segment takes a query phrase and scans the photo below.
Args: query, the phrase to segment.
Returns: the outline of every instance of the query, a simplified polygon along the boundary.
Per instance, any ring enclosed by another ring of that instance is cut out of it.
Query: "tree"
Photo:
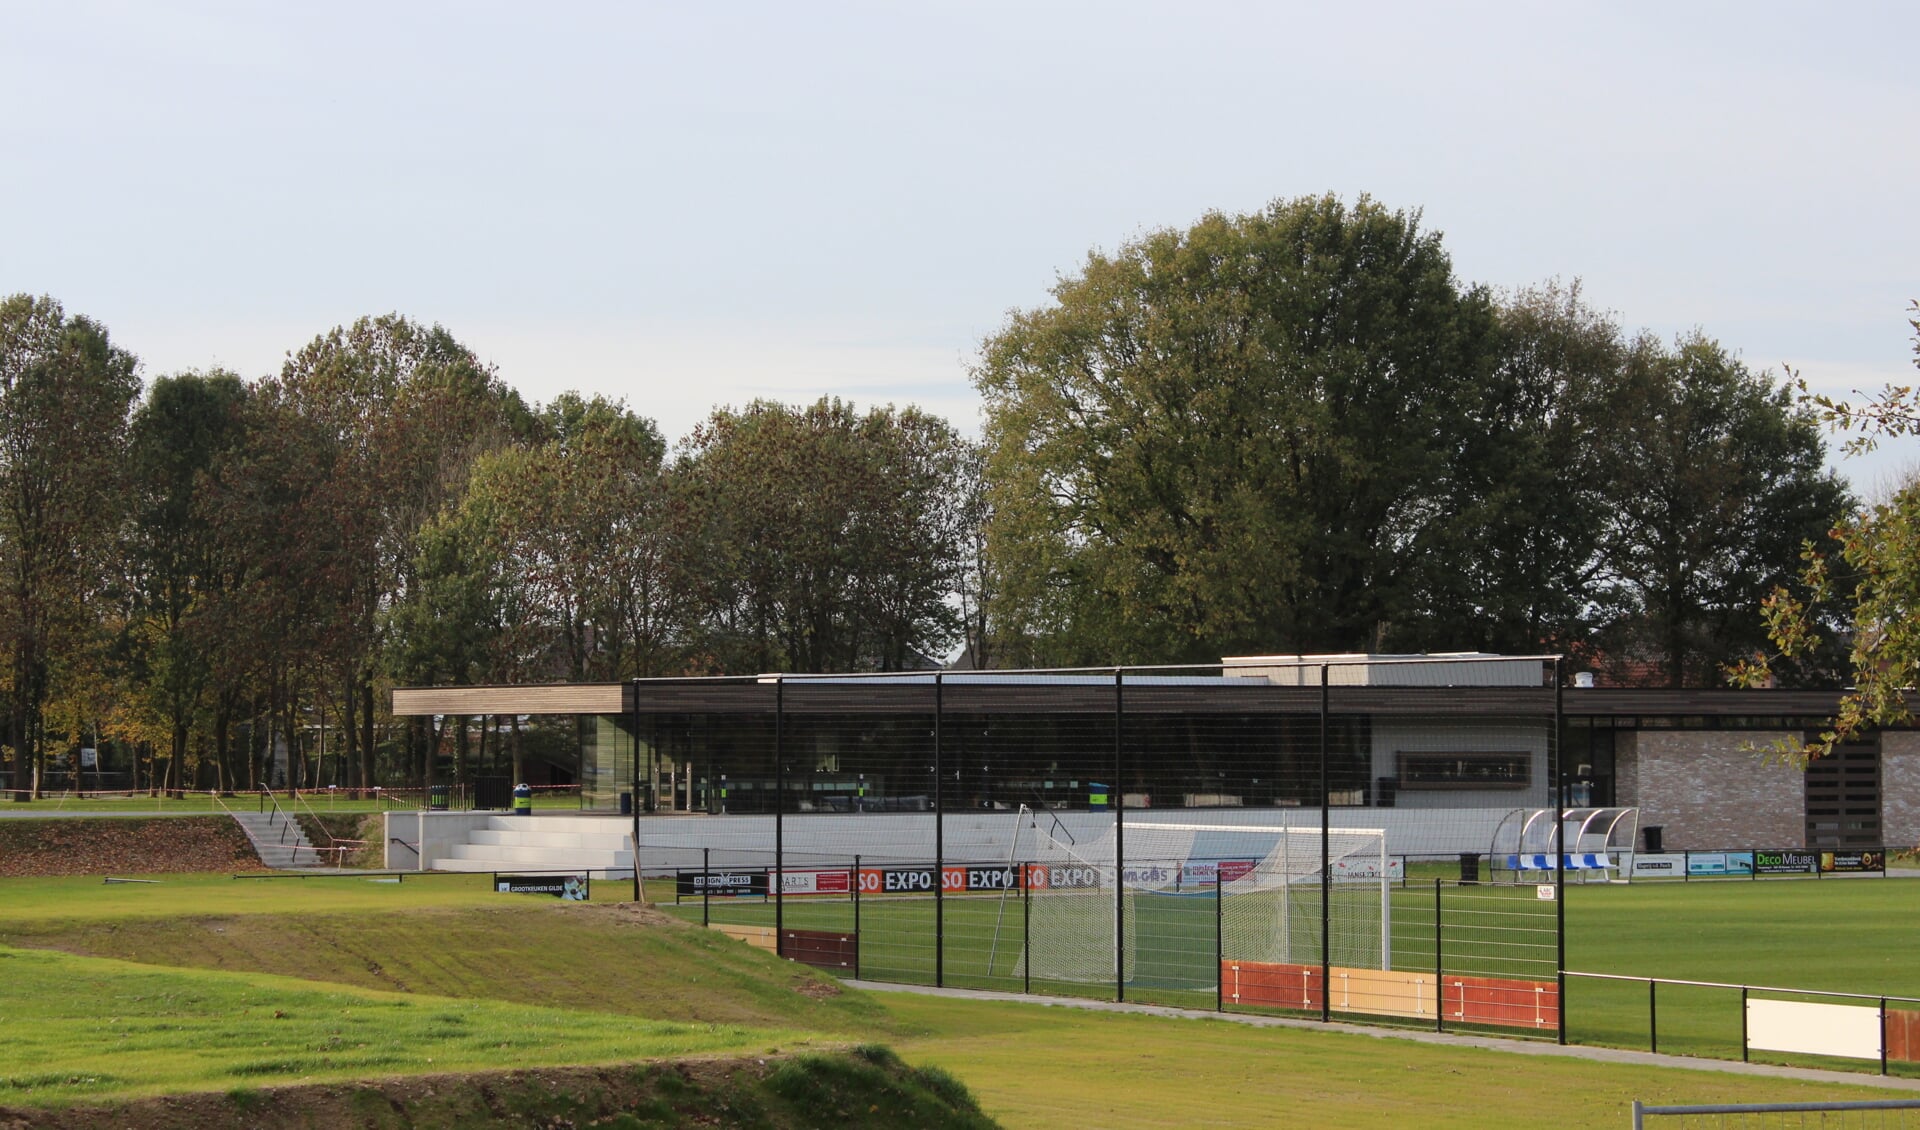
[[[374,684],[384,647],[385,613],[410,587],[416,532],[464,488],[471,459],[529,430],[530,417],[517,395],[500,383],[495,373],[441,326],[424,327],[393,314],[332,330],[289,357],[269,392],[312,429],[329,454],[321,494],[311,501],[324,515],[324,541],[301,549],[324,561],[316,577],[336,609],[313,644],[331,659],[348,718],[357,718],[359,728],[347,727],[349,749],[357,749],[356,777],[369,785],[377,776],[374,755]]]
[[[245,444],[247,388],[236,374],[217,371],[162,377],[154,383],[132,419],[128,463],[133,483],[128,551],[134,574],[128,632],[139,677],[135,684],[146,704],[165,724],[172,768],[183,766],[192,725],[205,708],[216,673],[216,657],[229,637],[221,602],[231,598],[245,564],[238,547],[220,537],[206,495],[215,475]],[[232,695],[217,708],[216,762],[222,787],[233,786],[228,740]]]
[[[1445,504],[1450,460],[1496,358],[1495,311],[1484,291],[1457,286],[1438,234],[1420,230],[1418,214],[1391,212],[1365,196],[1350,206],[1330,196],[1282,201],[1253,216],[1209,215],[1187,231],[1156,231],[1111,255],[1091,254],[1081,271],[1056,285],[1051,306],[1015,314],[985,345],[974,378],[986,402],[991,557],[998,580],[995,620],[1039,662],[1211,659],[1234,650],[1372,649],[1390,638],[1393,623],[1415,617],[1419,548]]]
[[[1593,457],[1608,425],[1607,401],[1623,373],[1627,347],[1614,320],[1584,304],[1578,282],[1525,289],[1499,302],[1497,360],[1483,381],[1462,390],[1463,430],[1448,438],[1451,456],[1436,499],[1435,518],[1421,531],[1412,575],[1416,597],[1392,633],[1396,646],[1410,650],[1481,650],[1522,654],[1580,645],[1591,631],[1606,509],[1616,486],[1611,472]]]
[[[16,295],[0,301],[0,562],[4,563],[5,589],[0,595],[0,643],[7,651],[8,741],[13,751],[12,782],[16,800],[38,794],[43,754],[43,709],[52,693],[57,658],[97,630],[105,571],[101,544],[116,529],[128,411],[138,391],[135,357],[113,345],[105,328],[83,316],[69,317],[52,298]]]
[[[1779,660],[1796,661],[1829,644],[1833,631],[1820,612],[1820,602],[1836,598],[1846,607],[1851,688],[1841,696],[1838,712],[1816,740],[1804,744],[1790,740],[1775,747],[1778,753],[1796,759],[1819,758],[1871,728],[1904,724],[1912,720],[1912,688],[1920,683],[1920,480],[1911,480],[1885,501],[1858,509],[1835,525],[1826,538],[1804,542],[1799,594],[1787,585],[1776,586],[1761,608],[1767,639],[1775,650],[1731,667],[1729,677],[1738,685],[1760,685],[1770,678]],[[1920,405],[1912,386],[1889,386],[1860,405],[1810,393],[1803,379],[1796,382],[1804,408],[1826,422],[1853,433],[1849,450],[1870,450],[1883,438],[1920,434]],[[1915,333],[1915,364],[1920,367],[1920,302],[1909,321]]]
[[[1741,364],[1718,344],[1696,333],[1668,347],[1644,335],[1629,350],[1623,379],[1605,406],[1610,423],[1595,454],[1610,481],[1598,595],[1611,620],[1602,634],[1607,652],[1652,656],[1671,687],[1710,682],[1720,666],[1765,642],[1752,614],[1769,592],[1792,577],[1800,544],[1823,534],[1853,503],[1838,477],[1823,469],[1825,450],[1814,414],[1793,404],[1790,390]]]
[[[959,552],[954,542],[957,466],[965,450],[949,423],[910,407],[873,409],[861,415],[845,402],[825,399],[802,409],[759,400],[743,410],[717,410],[686,442],[673,472],[673,505],[700,610],[699,648],[724,672],[912,669],[945,653],[959,628],[947,598],[956,586]]]

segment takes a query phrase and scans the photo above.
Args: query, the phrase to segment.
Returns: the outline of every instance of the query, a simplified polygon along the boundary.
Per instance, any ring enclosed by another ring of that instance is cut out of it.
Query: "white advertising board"
[[[1752,1049],[1878,1060],[1881,1053],[1881,1018],[1877,1007],[1756,999],[1747,1000],[1747,1044]]]
[[[1683,877],[1687,874],[1687,859],[1684,853],[1662,853],[1658,854],[1638,853],[1633,856],[1630,875],[1634,878]]]

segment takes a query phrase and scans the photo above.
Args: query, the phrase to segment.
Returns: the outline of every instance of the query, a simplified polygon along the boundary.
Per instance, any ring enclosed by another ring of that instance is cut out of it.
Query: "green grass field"
[[[151,886],[68,879],[0,880],[0,1022],[17,1051],[0,1070],[0,1106],[92,1101],[154,1092],[259,1088],[300,1080],[840,1046],[879,1038],[914,1062],[947,1068],[1006,1126],[1268,1126],[1277,1118],[1318,1126],[1460,1126],[1623,1126],[1628,1102],[1786,1101],[1871,1096],[1863,1090],[1650,1067],[1626,1067],[1313,1031],[1252,1029],[1219,1021],[1107,1015],[1039,1006],[836,991],[818,975],[712,933],[610,901],[631,888],[597,885],[603,900],[586,906],[491,893],[476,875],[411,879],[235,880],[222,876],[165,876]],[[1920,883],[1901,879],[1575,888],[1566,902],[1572,968],[1895,994],[1920,985],[1908,953],[1920,909]],[[950,899],[949,981],[1007,984],[1019,949],[994,947],[1017,936],[1019,902]],[[867,953],[863,973],[923,980],[931,966],[930,903],[872,901],[862,907],[862,932],[894,941]],[[1542,914],[1528,890],[1474,892],[1504,902],[1445,904],[1442,954],[1498,944],[1509,924],[1474,914]],[[1662,1050],[1715,1052],[1724,1009],[1679,993],[1661,1001]],[[1569,997],[1575,1038],[1644,1047],[1633,1000],[1587,1000],[1577,987]],[[1396,961],[1430,958],[1414,941],[1431,930],[1431,890],[1410,889],[1394,901]],[[829,929],[850,905],[790,900],[789,922]],[[1178,910],[1180,937],[1196,936],[1193,901]],[[728,918],[771,909],[728,902]]]
[[[1920,998],[1920,965],[1909,952],[1920,932],[1920,881],[1897,878],[1574,886],[1566,891],[1567,968],[1588,973]],[[936,954],[934,903],[927,898],[867,898],[859,908],[862,977],[914,984],[943,985],[1109,998],[1114,994],[1111,961],[1079,983],[1024,976],[1027,901],[974,895],[944,900],[945,938]],[[1441,887],[1412,885],[1391,892],[1392,967],[1417,972],[1440,972],[1553,983],[1556,968],[1555,903],[1538,899],[1533,886]],[[1657,989],[1652,1020],[1646,984],[1571,978],[1567,989],[1569,1042],[1648,1049],[1656,1032],[1660,1051],[1736,1059],[1742,1047],[1739,991],[1673,985]],[[1195,1008],[1214,1008],[1215,918],[1211,898],[1141,901],[1128,942],[1135,951],[1127,999]],[[783,908],[788,928],[846,932],[854,929],[855,909],[848,900],[791,898]],[[672,908],[687,919],[746,925],[772,925],[775,906],[756,899],[717,899]],[[1295,942],[1287,961],[1318,963],[1318,915],[1310,901],[1293,919]],[[1370,965],[1373,955],[1350,948],[1334,950],[1334,964]],[[1262,958],[1234,948],[1225,930],[1228,957]],[[1492,1034],[1553,1035],[1485,1027]],[[1812,1063],[1808,1058],[1775,1056],[1775,1062]],[[1096,896],[1100,914],[1111,914],[1106,896]]]

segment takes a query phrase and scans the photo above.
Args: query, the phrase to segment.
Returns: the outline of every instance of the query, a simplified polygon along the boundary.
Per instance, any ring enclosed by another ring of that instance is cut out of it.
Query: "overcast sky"
[[[447,326],[532,401],[572,388],[620,397],[676,438],[713,407],[763,397],[917,403],[977,428],[968,362],[1009,310],[1043,303],[1055,278],[1144,231],[1307,193],[1369,194],[1443,232],[1460,278],[1505,287],[1580,277],[1591,301],[1665,337],[1698,326],[1760,368],[1789,364],[1834,390],[1915,379],[1906,305],[1920,294],[1919,5],[1708,5],[944,4],[52,4],[0,1],[0,293],[44,292],[101,321],[156,374],[220,364],[255,378],[329,326],[388,310]]]

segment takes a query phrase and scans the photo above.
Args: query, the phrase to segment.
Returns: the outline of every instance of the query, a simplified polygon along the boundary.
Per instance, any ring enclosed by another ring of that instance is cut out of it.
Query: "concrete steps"
[[[469,872],[518,871],[617,870],[632,869],[631,836],[603,817],[541,816],[492,816],[484,827],[467,832],[465,843],[458,843],[432,861],[434,869]]]
[[[317,851],[305,836],[298,823],[282,812],[273,811],[264,813],[236,812],[231,814],[248,837],[263,864],[273,869],[298,869],[319,866],[321,862]]]

